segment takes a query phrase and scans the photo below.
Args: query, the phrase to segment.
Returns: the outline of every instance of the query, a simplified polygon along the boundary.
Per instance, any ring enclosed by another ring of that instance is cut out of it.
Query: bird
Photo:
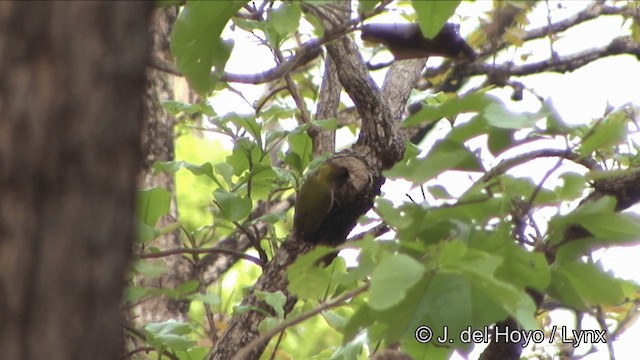
[[[454,58],[462,55],[469,60],[475,60],[477,56],[476,52],[472,49],[458,33],[459,25],[451,23],[446,23],[440,31],[432,38],[426,38],[417,23],[374,23],[361,25],[361,37],[363,41],[378,43],[385,45],[394,56],[396,60],[424,58],[431,56],[441,56]]]
[[[316,170],[308,175],[297,194],[295,205],[294,224],[294,229],[302,240],[313,242],[317,242],[317,233],[334,204],[336,190],[345,184],[349,177],[349,172],[347,168],[339,165],[335,162],[331,160],[327,160]]]

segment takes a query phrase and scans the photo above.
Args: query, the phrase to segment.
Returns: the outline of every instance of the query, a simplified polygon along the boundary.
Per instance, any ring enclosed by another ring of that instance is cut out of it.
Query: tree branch
[[[226,254],[217,252],[210,253],[202,258],[196,267],[197,271],[202,271],[205,284],[210,284],[217,280],[237,261],[237,257]],[[267,203],[262,203],[257,207],[253,211],[249,217],[251,219],[256,219],[266,214],[275,213],[281,213],[286,211],[292,207],[294,202],[295,197],[291,196],[286,199],[280,201],[268,208]],[[251,242],[246,236],[237,230],[235,233],[220,241],[216,245],[216,247],[230,249],[242,253],[251,247]],[[269,225],[261,221],[256,224],[258,232],[255,234],[259,239],[266,235]],[[199,278],[200,274],[195,274],[191,278]]]
[[[206,254],[215,253],[229,255],[238,258],[250,261],[260,266],[264,266],[264,262],[260,259],[232,249],[223,248],[219,247],[211,247],[207,248],[179,248],[162,251],[155,252],[151,253],[144,253],[137,256],[142,259],[159,258],[180,254]]]
[[[338,76],[342,85],[353,101],[362,120],[362,127],[360,135],[354,150],[363,155],[367,159],[375,172],[379,172],[383,169],[390,167],[401,158],[404,152],[404,142],[398,130],[398,124],[399,118],[394,118],[386,101],[383,97],[381,92],[369,74],[365,62],[352,38],[344,36],[339,39],[327,45],[327,49],[336,65]],[[315,13],[320,12],[319,8],[303,6],[309,11]],[[323,25],[330,29],[333,25],[330,21],[324,20]]]
[[[555,149],[541,149],[516,156],[512,158],[503,160],[496,166],[484,174],[476,183],[486,183],[491,179],[503,174],[511,168],[524,164],[534,159],[548,157],[560,157],[574,162],[585,167],[590,170],[601,170],[600,166],[596,161],[592,159],[573,152],[569,150]]]
[[[344,294],[332,300],[326,302],[311,310],[306,313],[292,319],[288,320],[269,330],[264,333],[250,343],[245,346],[235,354],[232,360],[241,360],[246,359],[252,349],[261,343],[268,340],[276,334],[300,323],[331,308],[336,307],[364,292],[369,288],[369,283]]]
[[[340,207],[335,207],[327,217],[332,223],[327,237],[341,243],[360,216],[370,209],[382,183],[381,171],[401,158],[404,150],[404,142],[397,129],[400,116],[394,117],[386,100],[369,75],[357,48],[350,37],[344,36],[327,46],[336,67],[338,78],[358,107],[366,125],[358,144],[336,159],[359,164],[362,169],[352,173],[350,168],[350,184],[357,180],[359,185],[349,194],[340,194],[336,197],[344,201]],[[244,358],[257,360],[268,343],[268,338],[257,340],[260,336],[258,325],[273,309],[255,296],[256,291],[274,292],[281,291],[287,295],[287,267],[300,255],[312,249],[315,245],[289,236],[278,250],[271,261],[263,268],[263,273],[242,302],[242,306],[261,309],[264,311],[250,311],[235,315],[216,345],[210,359],[228,359],[250,343],[256,341]],[[289,294],[283,307],[285,314],[290,312],[297,299]],[[407,92],[402,96],[397,96],[395,101],[406,101],[412,87],[403,87]],[[324,11],[313,6],[308,9],[306,3],[302,3],[304,11]],[[334,25],[326,22],[327,32],[332,31]],[[318,17],[325,20],[334,14],[328,13]],[[411,66],[409,71],[420,72]]]
[[[565,31],[574,26],[596,18],[602,15],[624,15],[629,17],[634,16],[633,8],[625,7],[617,7],[604,4],[600,2],[594,2],[581,11],[565,19],[554,22],[545,26],[527,31],[522,37],[522,41],[529,41]],[[489,46],[485,46],[481,51],[485,57],[503,49],[510,45],[507,41],[502,41],[497,47],[493,49]]]
[[[507,79],[512,76],[524,76],[543,72],[551,72],[564,73],[573,71],[603,57],[625,54],[635,55],[640,58],[640,44],[634,42],[630,36],[621,36],[616,38],[609,44],[603,47],[590,49],[566,56],[561,56],[533,63],[521,65],[514,65],[511,63],[495,64],[479,63],[468,64],[465,68],[458,68],[458,74],[464,78],[476,75],[486,75],[499,74],[501,79]]]

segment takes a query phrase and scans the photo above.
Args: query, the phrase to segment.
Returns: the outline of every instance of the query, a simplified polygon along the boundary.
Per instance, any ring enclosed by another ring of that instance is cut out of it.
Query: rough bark
[[[324,74],[319,95],[318,107],[316,114],[316,119],[321,120],[337,117],[337,111],[340,100],[340,95],[342,88],[337,77],[336,67],[331,58],[327,56],[325,63]],[[319,156],[326,152],[335,152],[335,131],[321,131],[314,135],[312,134],[314,157]]]
[[[174,148],[173,117],[164,110],[161,104],[163,100],[175,99],[173,75],[158,70],[148,69],[144,101],[145,111],[143,122],[142,141],[143,161],[139,181],[139,188],[161,187],[172,194],[170,213],[159,220],[157,227],[163,227],[173,222],[178,218],[175,194],[175,183],[172,175],[164,172],[154,174],[153,163],[157,161],[170,161],[174,159]],[[188,301],[172,299],[164,297],[155,297],[142,302],[132,309],[134,322],[139,326],[154,322],[159,322],[171,319],[185,321],[188,308]],[[150,31],[151,45],[151,58],[170,59],[169,41],[172,27],[177,17],[177,9],[174,7],[156,8],[152,15]],[[192,264],[183,255],[172,255],[156,261],[163,261],[166,265],[167,271],[161,276],[151,279],[141,275],[134,280],[138,286],[154,288],[173,288],[186,281],[192,272]],[[178,230],[154,239],[152,245],[161,250],[175,249],[182,246]]]
[[[134,197],[140,160],[140,126],[143,110],[144,69],[147,57],[147,24],[152,2],[0,2],[0,110],[4,116],[0,124],[0,354],[6,359],[117,359],[122,352],[120,303],[134,236]]]

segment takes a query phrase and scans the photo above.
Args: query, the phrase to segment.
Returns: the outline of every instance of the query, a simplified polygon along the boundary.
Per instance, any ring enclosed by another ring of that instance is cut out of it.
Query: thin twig
[[[290,73],[285,73],[284,77],[288,90],[294,100],[296,106],[299,110],[302,121],[305,124],[310,124],[311,120],[310,114],[305,103],[303,98],[300,93],[297,86],[294,82],[292,77]],[[278,60],[281,64],[285,59],[279,49],[275,49],[275,53]]]
[[[257,237],[257,233],[253,233],[249,231],[246,227],[239,223],[234,221],[233,223],[250,241],[258,253],[262,264],[266,264],[268,260],[268,257],[264,249],[260,246],[260,241]]]
[[[491,169],[480,178],[477,183],[486,183],[493,178],[503,174],[510,169],[519,165],[521,165],[534,159],[548,157],[560,157],[574,162],[585,167],[590,170],[601,170],[600,165],[592,159],[570,151],[561,149],[541,149],[516,156],[512,158],[501,161],[498,165]]]
[[[290,320],[286,321],[264,333],[252,341],[237,352],[231,360],[242,360],[247,358],[252,349],[282,331],[288,328],[298,324],[328,309],[339,306],[344,302],[356,296],[365,291],[369,288],[369,283],[344,294],[330,301],[323,303],[316,308],[308,312]]]
[[[363,239],[366,235],[371,235],[375,238],[376,238],[390,231],[390,229],[387,224],[383,222],[366,231],[360,233],[346,240],[346,243],[357,241]]]
[[[138,255],[138,257],[143,259],[156,258],[161,258],[163,257],[181,254],[204,254],[217,253],[229,255],[252,262],[262,267],[264,265],[263,261],[253,256],[240,252],[230,249],[223,248],[217,247],[211,247],[207,248],[182,248],[172,249],[168,250],[142,254]]]
[[[277,86],[269,91],[269,93],[267,94],[254,105],[256,115],[259,114],[262,108],[268,101],[270,99],[274,96],[279,92],[283,90],[286,90],[288,88],[285,86]]]
[[[596,306],[596,312],[595,317],[600,327],[606,334],[606,338],[605,342],[607,345],[609,356],[609,360],[615,360],[615,354],[613,346],[607,325],[605,315],[603,311],[601,306]]]

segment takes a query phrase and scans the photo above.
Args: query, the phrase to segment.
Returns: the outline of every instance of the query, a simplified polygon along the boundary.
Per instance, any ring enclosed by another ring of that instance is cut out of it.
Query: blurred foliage
[[[551,103],[538,97],[538,108],[531,112],[518,111],[492,87],[478,87],[463,94],[432,92],[420,94],[422,109],[407,118],[403,125],[408,128],[435,124],[444,131],[431,135],[426,150],[410,145],[403,159],[384,175],[412,183],[412,195],[419,189],[421,197],[399,202],[379,197],[374,208],[376,222],[384,222],[391,231],[386,241],[368,236],[341,246],[356,251],[357,260],[349,263],[339,256],[326,269],[315,264],[334,250],[320,247],[298,258],[288,271],[289,290],[300,299],[288,319],[368,283],[369,290],[340,307],[332,308],[287,330],[277,347],[274,339],[263,356],[285,359],[364,359],[374,351],[396,343],[414,358],[448,359],[455,349],[470,350],[458,337],[443,347],[416,343],[416,327],[428,324],[439,337],[446,325],[450,336],[470,327],[479,328],[511,316],[525,329],[550,330],[549,307],[571,308],[582,316],[606,309],[603,317],[616,323],[608,330],[620,329],[640,298],[638,284],[616,278],[590,255],[595,250],[617,245],[636,244],[640,230],[640,219],[636,214],[615,212],[615,198],[607,197],[578,206],[596,180],[636,171],[639,159],[637,118],[638,108],[632,105],[609,109],[599,118],[579,126],[568,126]],[[258,114],[218,113],[205,101],[191,104],[168,100],[163,106],[178,119],[175,161],[154,164],[156,170],[175,174],[179,220],[171,226],[181,226],[187,247],[209,247],[225,237],[264,221],[269,229],[259,243],[270,257],[291,228],[291,210],[251,219],[250,214],[259,204],[273,204],[293,194],[308,171],[325,159],[313,158],[308,125],[297,125],[298,111],[286,92],[267,92]],[[173,289],[128,289],[126,301],[134,302],[152,295],[191,300],[189,323],[171,321],[145,326],[146,341],[158,352],[168,351],[181,359],[203,359],[209,346],[207,306],[216,317],[215,332],[220,334],[235,311],[265,311],[238,307],[246,289],[256,281],[261,270],[254,264],[240,260],[216,283],[203,290],[195,279]],[[232,47],[219,37],[232,16],[246,1],[222,2],[188,1],[180,14],[171,40],[178,67],[198,93],[209,96],[229,87],[220,78]],[[292,48],[296,32],[305,21],[317,25],[295,2],[278,3],[258,19],[232,18],[236,31],[250,32],[274,50]],[[152,252],[154,238],[175,228],[155,229],[157,219],[168,212],[167,192],[156,188],[139,191],[140,241]],[[413,2],[414,13],[425,35],[437,32],[434,24],[447,22],[460,2]],[[601,165],[603,170],[564,165],[555,159],[539,165],[537,156],[527,157],[532,150],[560,150],[577,155],[571,161],[591,160]],[[315,102],[318,90],[317,65],[293,75],[306,101]],[[258,293],[274,313],[259,324],[262,331],[284,321],[282,293]],[[509,43],[521,46],[521,29],[531,5],[519,2],[522,12],[505,36]],[[160,260],[138,260],[132,271],[156,277],[167,269]],[[567,229],[579,224],[591,234],[567,243],[564,239]],[[533,289],[545,295],[542,308],[537,308],[526,289]],[[314,124],[328,130],[340,127],[335,119],[322,119]],[[379,1],[360,1],[358,10],[362,13],[373,10]],[[554,252],[554,262],[544,255]]]

